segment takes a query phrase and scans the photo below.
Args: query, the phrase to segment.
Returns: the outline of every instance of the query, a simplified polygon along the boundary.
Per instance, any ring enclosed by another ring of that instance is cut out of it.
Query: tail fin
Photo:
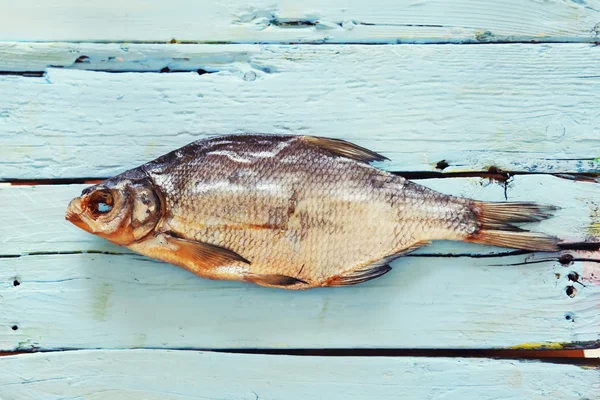
[[[551,217],[557,207],[525,202],[505,202],[501,203],[481,202],[475,202],[474,209],[480,228],[467,238],[467,241],[482,244],[536,251],[559,251],[557,238],[540,233],[527,231],[513,225],[512,223],[529,222],[537,222]]]

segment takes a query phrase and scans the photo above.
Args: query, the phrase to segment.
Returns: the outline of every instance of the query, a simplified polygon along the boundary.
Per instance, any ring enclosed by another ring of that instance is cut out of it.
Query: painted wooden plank
[[[167,3],[156,0],[144,1],[126,1],[109,0],[101,3],[84,3],[74,0],[63,0],[40,4],[33,0],[21,1],[17,4],[8,0],[1,0],[0,5],[0,40],[37,41],[152,41],[167,42],[173,40],[200,42],[306,42],[330,43],[347,42],[406,43],[525,41],[594,41],[598,39],[598,22],[600,18],[600,2],[596,0],[564,0],[543,2],[532,0],[508,0],[489,2],[462,0],[450,3],[437,0],[380,0],[369,2],[354,0],[321,2],[317,0],[299,2],[288,0],[271,1],[255,0],[251,3],[238,0],[227,2],[176,0]]]
[[[128,252],[127,249],[115,246],[104,240],[78,229],[64,219],[67,204],[73,198],[79,195],[84,188],[91,185],[50,185],[46,186],[10,186],[0,187],[0,221],[0,256],[5,256],[44,252],[102,251],[115,252]],[[510,179],[505,191],[504,185],[495,183],[483,178],[457,178],[414,180],[415,182],[447,194],[489,201],[502,201],[506,200],[533,201],[562,207],[552,219],[529,225],[530,229],[542,231],[559,237],[566,242],[591,241],[600,239],[600,215],[597,210],[600,205],[600,185],[594,183],[573,181],[546,175],[520,175]],[[483,254],[507,252],[508,250],[495,247],[449,242],[439,242],[431,246],[418,250],[416,254]]]
[[[200,75],[196,72],[163,74],[111,73],[49,68],[44,77],[0,76],[0,178],[62,178],[111,175],[207,135],[241,132],[294,133],[341,137],[381,152],[393,160],[386,165],[391,169],[412,170],[434,170],[438,162],[445,159],[451,166],[445,170],[486,169],[493,165],[501,168],[543,172],[599,171],[600,141],[600,80],[595,67],[600,64],[600,47],[580,44],[542,45],[513,45],[489,46],[261,46],[258,50],[253,46],[180,46],[172,55],[182,58],[188,51],[199,67],[216,68],[215,63],[222,63],[216,73]],[[129,66],[147,54],[151,59],[164,47],[131,46],[136,56],[123,62]],[[95,47],[81,49],[70,57],[94,56]],[[127,52],[113,47],[115,58]],[[93,63],[102,64],[106,51]]]
[[[124,350],[120,351],[90,351],[60,352],[0,357],[0,397],[26,400],[67,399],[138,399],[155,400],[212,399],[313,399],[317,398],[338,399],[387,399],[391,398],[465,400],[506,399],[595,399],[600,389],[600,371],[596,368],[584,368],[580,366],[508,360],[426,358],[342,357],[304,357],[208,353],[188,351]]]
[[[75,348],[190,348],[203,349],[226,348],[491,348],[504,347],[545,348],[576,348],[597,347],[600,322],[600,252],[572,253],[576,261],[562,264],[550,254],[530,254],[476,257],[407,256],[394,262],[392,271],[381,278],[354,287],[317,289],[300,292],[269,289],[241,283],[203,280],[182,269],[132,254],[56,254],[0,258],[0,350]]]

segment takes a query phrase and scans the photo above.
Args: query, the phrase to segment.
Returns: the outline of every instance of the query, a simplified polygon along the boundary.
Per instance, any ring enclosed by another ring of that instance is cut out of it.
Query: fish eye
[[[108,213],[113,209],[114,201],[113,196],[109,190],[97,190],[90,195],[87,201],[87,208],[89,209],[93,216],[98,216],[103,215]]]

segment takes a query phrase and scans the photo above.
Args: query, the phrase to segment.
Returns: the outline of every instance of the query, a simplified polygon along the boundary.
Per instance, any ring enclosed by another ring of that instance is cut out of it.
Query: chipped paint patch
[[[584,350],[584,357],[587,358],[600,358],[600,349],[593,349],[589,350]],[[598,366],[595,366],[595,368],[598,368]]]
[[[509,349],[528,350],[537,350],[541,349],[548,350],[560,350],[565,349],[564,343],[541,342],[533,342],[531,343],[525,343],[514,346],[509,347]]]
[[[141,348],[142,348],[146,345],[147,335],[144,333],[139,333],[136,338],[135,344],[134,347]]]
[[[592,350],[600,348],[600,340],[593,340],[591,341],[560,342],[535,342],[525,343],[509,347],[505,349],[524,350]]]
[[[493,39],[494,38],[494,34],[490,31],[477,31],[479,32],[475,32],[475,39],[479,42],[487,42]]]
[[[591,223],[588,229],[588,232],[591,237],[596,238],[600,237],[600,207],[597,202],[591,201],[590,204],[590,215]]]
[[[95,319],[100,320],[104,320],[107,315],[107,309],[109,305],[109,299],[113,291],[112,284],[106,283],[102,285],[97,287],[94,293],[94,300],[92,306],[92,313]]]
[[[600,285],[600,262],[596,261],[600,259],[600,252],[594,252],[588,258],[591,260],[582,262],[582,271],[581,280],[587,284]],[[590,208],[590,224],[587,229],[588,235],[587,241],[592,242],[597,242],[600,237],[600,204],[593,200],[586,202]]]

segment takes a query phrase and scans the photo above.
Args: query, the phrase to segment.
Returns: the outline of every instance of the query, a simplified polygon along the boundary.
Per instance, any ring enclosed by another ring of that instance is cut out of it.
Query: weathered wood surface
[[[590,347],[598,338],[600,322],[600,252],[562,252],[586,260],[563,266],[558,260],[560,254],[548,253],[512,255],[505,249],[440,242],[393,263],[394,270],[383,277],[366,284],[349,288],[323,289],[300,293],[266,289],[247,284],[203,280],[179,268],[138,256],[82,231],[64,221],[64,213],[67,201],[86,185],[36,186],[0,188],[0,218],[4,222],[0,232],[2,277],[0,319],[0,350],[26,349],[163,347],[172,348],[484,348],[520,346],[561,348],[558,343],[571,342],[571,347]],[[598,184],[566,180],[546,175],[516,176],[507,191],[508,200],[534,200],[563,207],[553,219],[531,226],[570,241],[593,240],[598,237]],[[503,200],[504,187],[474,178],[419,181],[443,192],[489,200]],[[81,251],[101,251],[126,254],[51,254],[61,252],[76,253]],[[583,286],[570,280],[570,272],[577,272]],[[565,291],[571,285],[578,291],[572,299]],[[51,253],[12,257],[34,252]],[[448,253],[462,256],[448,257]]]
[[[559,0],[551,1],[517,0],[491,1],[464,0],[449,2],[434,0],[327,1],[255,0],[250,3],[238,0],[225,2],[182,0],[163,2],[157,0],[145,1],[126,1],[110,0],[99,3],[90,3],[73,0],[42,2],[27,0],[16,2],[1,0],[0,5],[0,40],[39,41],[150,41],[167,42],[173,40],[200,42],[303,42],[330,43],[347,42],[386,43],[413,43],[466,42],[481,43],[511,41],[598,41],[598,24],[600,20],[600,2],[596,0]]]
[[[0,397],[8,399],[17,398],[23,400],[69,399],[156,400],[209,399],[340,399],[387,399],[391,398],[465,400],[510,399],[596,399],[600,389],[597,369],[567,365],[507,360],[352,357],[300,357],[207,353],[187,351],[126,350],[122,351],[84,351],[23,355],[0,358]]]
[[[107,1],[96,4],[63,0],[45,3],[0,1],[0,98],[0,180],[80,179],[110,176],[207,135],[240,132],[295,133],[344,138],[382,153],[392,160],[380,166],[397,171],[471,172],[493,168],[520,173],[505,184],[474,177],[418,180],[442,192],[488,200],[534,200],[563,207],[554,219],[530,226],[570,241],[597,241],[600,234],[600,50],[599,41],[600,0],[504,0],[500,2],[415,0],[267,2]],[[63,221],[65,206],[85,185],[0,186],[0,351],[46,350],[50,352],[0,357],[0,398],[34,399],[87,398],[93,399],[276,398],[442,398],[447,399],[596,398],[600,390],[599,370],[567,365],[474,359],[347,357],[302,357],[204,353],[177,349],[275,349],[366,348],[383,349],[597,348],[600,330],[600,251],[525,254],[498,248],[443,242],[393,262],[394,271],[379,279],[354,287],[296,292],[278,291],[245,284],[202,280],[179,268],[139,256],[83,232]],[[597,183],[563,179],[551,174],[586,174]],[[509,43],[477,46],[425,45],[433,43]],[[174,43],[238,43],[242,44],[165,44]],[[585,355],[597,357],[597,349]]]
[[[179,268],[131,255],[80,254],[76,255],[43,255],[0,259],[0,268],[3,272],[0,350],[15,350],[77,348],[271,348],[282,349],[305,348],[495,348],[499,347],[550,348],[591,348],[598,338],[600,291],[598,262],[576,262],[566,267],[543,256],[508,256],[500,258],[455,258],[407,257],[393,263],[393,270],[384,277],[355,287],[293,292],[267,289],[239,283],[202,280]],[[585,287],[568,280],[570,272],[577,273]],[[567,295],[566,288],[573,285],[577,291],[573,298]]]
[[[69,46],[61,46],[61,53],[44,60],[48,47],[37,47],[19,62],[20,46],[3,49],[4,65],[14,63],[20,69],[38,69],[56,62],[68,69],[48,68],[44,77],[0,76],[0,178],[61,178],[108,176],[137,165],[205,135],[251,132],[311,134],[344,138],[383,153],[390,158],[389,169],[412,170],[435,170],[438,162],[445,159],[450,166],[446,170],[481,170],[494,166],[509,170],[545,172],[600,172],[600,74],[600,47],[583,44],[464,46],[439,45],[373,46],[220,46],[194,45],[176,46],[140,45],[121,48],[116,45],[80,45],[70,53]],[[137,71],[165,66],[218,71],[210,74],[186,73],[152,74],[79,71],[83,64],[88,68]],[[73,62],[85,54],[91,64]],[[43,63],[31,61],[38,50]]]
[[[519,175],[510,179],[506,185],[483,178],[454,178],[413,180],[415,182],[447,194],[489,201],[534,201],[560,207],[553,218],[538,223],[528,224],[529,228],[557,236],[567,242],[600,241],[600,185],[589,182],[579,182],[546,175]],[[26,186],[0,187],[0,221],[0,256],[7,256],[43,252],[106,251],[129,252],[83,231],[64,220],[66,208],[69,201],[80,194],[82,190],[91,185],[43,185],[39,186]],[[415,254],[468,254],[504,253],[512,251],[495,247],[452,242],[438,242],[434,245],[419,249]]]

